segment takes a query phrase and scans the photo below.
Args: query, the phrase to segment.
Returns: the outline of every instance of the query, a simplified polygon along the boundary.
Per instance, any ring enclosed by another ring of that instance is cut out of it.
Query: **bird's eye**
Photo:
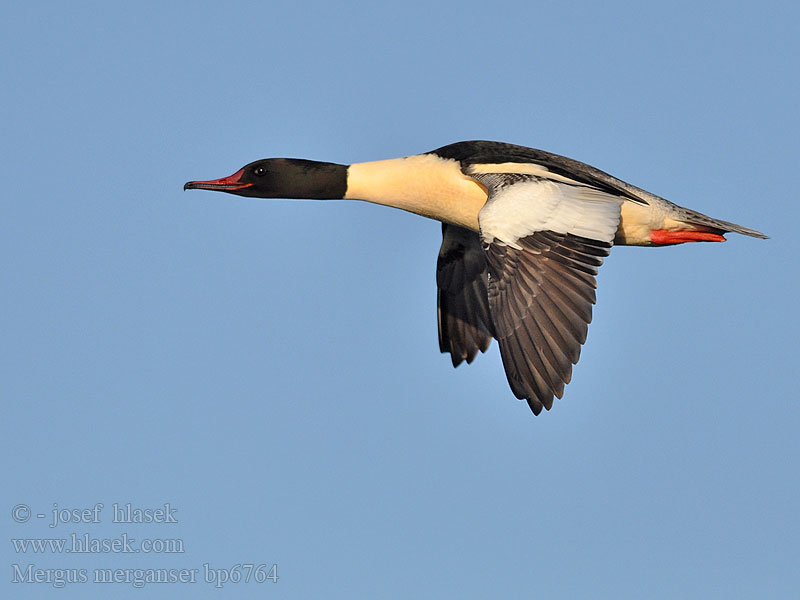
[[[265,175],[267,170],[263,167],[258,167],[253,170],[255,175],[260,177]]]

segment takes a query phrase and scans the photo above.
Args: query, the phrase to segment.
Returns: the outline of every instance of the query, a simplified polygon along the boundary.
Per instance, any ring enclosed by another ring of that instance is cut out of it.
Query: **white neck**
[[[352,164],[348,169],[346,199],[356,199],[401,209],[430,218],[458,225],[478,231],[478,213],[487,200],[486,190],[477,182],[463,174],[457,161],[441,158],[431,153],[403,158]]]

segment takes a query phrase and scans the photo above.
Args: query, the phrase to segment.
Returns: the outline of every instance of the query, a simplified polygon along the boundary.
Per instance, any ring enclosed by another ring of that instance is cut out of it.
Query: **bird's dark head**
[[[242,196],[264,198],[333,199],[343,198],[347,187],[347,166],[331,163],[289,158],[271,158],[252,162],[230,176],[215,180],[186,182],[184,189],[201,189],[222,191]]]

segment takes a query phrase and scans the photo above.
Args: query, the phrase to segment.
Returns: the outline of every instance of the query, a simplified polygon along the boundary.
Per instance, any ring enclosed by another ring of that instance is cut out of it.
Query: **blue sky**
[[[797,318],[798,19],[797,3],[418,3],[226,3],[26,3],[6,7],[0,29],[2,85],[2,343],[3,558],[2,596],[20,598],[316,597],[779,598],[796,594],[800,569],[798,402],[794,379]],[[731,235],[728,242],[659,249],[616,248],[600,272],[594,323],[572,382],[551,412],[536,418],[508,390],[496,345],[472,365],[454,370],[437,346],[434,271],[440,236],[438,223],[366,203],[264,200],[181,190],[185,180],[221,177],[260,157],[289,156],[346,163],[416,154],[462,139],[494,139],[537,147],[577,158],[687,207],[765,231],[767,242]],[[149,584],[143,591],[127,583],[13,583],[13,566],[45,569],[198,569],[198,583]],[[16,552],[11,539],[83,536],[113,540],[124,533],[136,539],[181,539],[183,554]],[[220,590],[203,581],[204,569],[278,563],[279,582],[227,584]],[[112,524],[112,504],[177,508],[177,523]],[[104,504],[99,522],[48,526],[54,503],[67,510]],[[28,505],[34,518],[15,523],[10,511]]]

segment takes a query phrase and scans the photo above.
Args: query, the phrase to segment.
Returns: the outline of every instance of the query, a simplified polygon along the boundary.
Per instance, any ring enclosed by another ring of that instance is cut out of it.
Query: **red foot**
[[[652,243],[661,245],[674,244],[678,244],[688,242],[699,242],[703,241],[714,242],[723,242],[727,240],[723,236],[718,234],[698,231],[676,231],[654,230],[650,232],[650,239]]]

